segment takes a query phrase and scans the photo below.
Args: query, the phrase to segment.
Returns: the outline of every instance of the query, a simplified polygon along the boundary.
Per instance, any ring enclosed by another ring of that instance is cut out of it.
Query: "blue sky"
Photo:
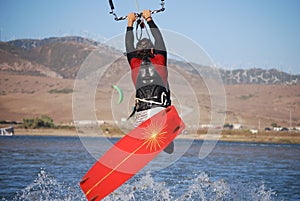
[[[198,43],[212,58],[218,66],[229,69],[242,68],[276,68],[291,73],[300,74],[300,1],[295,0],[172,0],[165,0],[166,6],[166,12],[154,16],[156,22],[160,28],[170,30],[182,34]],[[106,39],[125,32],[126,22],[115,22],[109,12],[108,0],[0,0],[0,18],[1,40],[5,41],[23,38],[43,38],[55,36],[76,35],[83,36],[98,40]],[[137,10],[136,0],[114,0],[117,13],[121,15]],[[140,10],[159,8],[160,0],[138,0]]]

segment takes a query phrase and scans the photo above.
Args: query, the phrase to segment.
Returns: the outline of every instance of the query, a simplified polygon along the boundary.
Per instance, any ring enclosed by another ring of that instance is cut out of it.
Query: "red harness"
[[[163,81],[165,86],[167,86],[167,79],[168,75],[165,58],[164,56],[160,54],[156,54],[153,58],[150,58],[150,60],[154,67],[161,77]],[[132,78],[132,80],[135,86],[136,86],[137,78],[140,70],[141,62],[142,64],[142,59],[137,58],[133,58],[130,63]]]

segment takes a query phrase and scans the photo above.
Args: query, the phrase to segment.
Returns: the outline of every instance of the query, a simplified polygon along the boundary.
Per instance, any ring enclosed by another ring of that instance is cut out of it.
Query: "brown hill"
[[[125,57],[120,57],[120,52],[106,46],[74,37],[74,38],[45,40],[41,41],[33,41],[29,40],[6,43],[0,43],[0,108],[1,112],[0,120],[13,120],[20,121],[24,118],[39,116],[43,114],[51,116],[57,124],[64,123],[69,123],[73,122],[72,98],[74,86],[74,82],[80,68],[92,51],[97,49],[102,61],[95,61],[91,70],[95,73],[95,77],[99,76],[99,63],[103,62],[110,57],[117,59],[108,69],[103,72],[95,92],[95,110],[99,120],[113,120],[112,107],[114,103],[115,93],[111,86],[125,79],[130,80],[129,68]],[[236,123],[248,128],[261,128],[268,127],[274,122],[282,126],[300,126],[300,87],[297,76],[290,76],[286,74],[275,70],[269,71],[254,69],[255,70],[226,72],[220,71],[225,84],[226,111],[226,119],[224,123]],[[201,124],[209,124],[211,116],[211,93],[216,93],[207,89],[207,84],[186,64],[170,60],[170,85],[173,90],[173,103],[186,105],[190,107],[191,87],[195,93],[199,107]],[[122,117],[126,117],[133,103],[133,91],[131,82],[127,81],[123,86],[124,95],[127,102]],[[80,74],[79,81],[88,82],[89,76]],[[189,89],[184,86],[183,79],[188,81]],[[267,84],[262,84],[261,80],[270,79]],[[283,80],[278,82],[280,75]],[[252,79],[255,83],[247,82]],[[292,78],[293,82],[286,81]],[[276,78],[276,83],[271,79]]]
[[[11,72],[24,75],[36,75],[52,77],[65,78],[75,77],[78,70],[80,66],[86,57],[95,47],[73,42],[53,42],[46,45],[36,47],[28,50],[21,47],[15,46],[9,43],[0,43],[0,70],[2,71]]]
[[[64,123],[70,123],[73,121],[72,108],[72,95],[74,84],[74,80],[70,79],[62,79],[36,76],[16,75],[1,72],[0,81],[1,88],[0,93],[0,112],[1,110],[0,120],[13,120],[20,121],[24,118],[36,117],[45,114],[51,116],[57,124]],[[300,122],[300,85],[225,85],[227,105],[225,123],[234,123],[241,124],[247,128],[259,128],[270,127],[271,123],[275,122],[282,126],[289,127],[290,123],[294,126],[299,126]],[[111,112],[112,97],[114,92],[109,82],[104,86],[98,87],[96,94],[96,108],[98,120],[112,120],[112,110]],[[202,98],[199,102],[201,114],[201,124],[209,124],[210,120],[210,101],[208,92],[204,90],[197,95]],[[189,92],[179,92],[182,94],[189,96]],[[130,102],[127,106],[130,107]]]

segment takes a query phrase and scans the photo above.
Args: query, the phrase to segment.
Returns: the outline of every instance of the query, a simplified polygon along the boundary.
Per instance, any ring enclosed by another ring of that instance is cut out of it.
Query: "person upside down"
[[[128,24],[125,39],[127,58],[129,64],[131,68],[131,72],[132,80],[136,90],[135,105],[133,113],[129,116],[132,117],[135,113],[135,126],[137,126],[152,116],[171,105],[170,92],[168,81],[167,58],[167,53],[165,44],[161,33],[157,26],[154,22],[150,10],[143,10],[142,15],[150,28],[151,33],[155,41],[153,45],[151,40],[147,38],[142,38],[137,43],[135,48],[134,45],[134,39],[133,28],[134,22],[138,19],[134,13],[130,13],[127,18],[128,20]],[[170,154],[174,152],[174,144],[172,141],[165,149],[164,151]]]

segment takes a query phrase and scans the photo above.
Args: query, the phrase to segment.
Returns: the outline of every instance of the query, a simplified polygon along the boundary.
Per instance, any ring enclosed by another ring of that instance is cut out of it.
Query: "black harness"
[[[168,85],[168,83],[166,87],[161,77],[151,62],[148,57],[143,58],[137,78],[136,87],[136,94],[135,105],[133,113],[131,114],[129,118],[133,116],[135,112],[146,110],[157,107],[167,107],[171,105],[170,92]]]

